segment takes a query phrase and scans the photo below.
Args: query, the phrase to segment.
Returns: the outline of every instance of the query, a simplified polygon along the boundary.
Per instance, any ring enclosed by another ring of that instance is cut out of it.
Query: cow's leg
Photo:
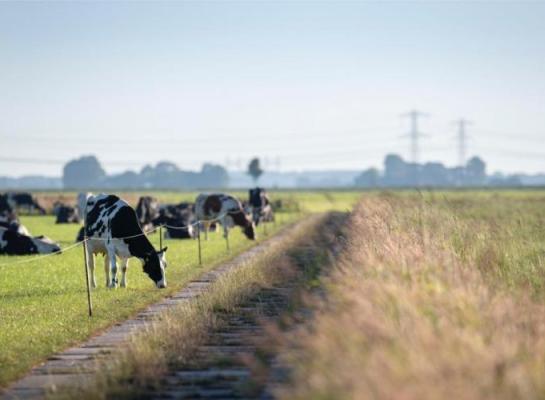
[[[209,226],[210,226],[208,222],[202,222],[202,224],[204,231],[205,236],[205,240],[208,241],[208,234]]]
[[[121,268],[122,276],[120,286],[124,288],[126,287],[126,274],[128,266],[128,258],[122,258],[121,261]]]
[[[117,261],[115,253],[115,249],[109,248],[108,251],[108,256],[110,263],[110,268],[111,276],[109,288],[116,288],[117,286]]]
[[[109,258],[107,254],[105,254],[104,257],[104,266],[106,283],[106,287],[110,287],[110,263]]]
[[[226,216],[223,216],[218,222],[222,225],[224,233],[223,235],[226,240],[228,237],[228,229],[227,220]]]
[[[91,285],[94,289],[95,288],[97,287],[94,268],[95,266],[95,261],[93,252],[88,249],[90,248],[87,248],[88,273],[90,274]]]

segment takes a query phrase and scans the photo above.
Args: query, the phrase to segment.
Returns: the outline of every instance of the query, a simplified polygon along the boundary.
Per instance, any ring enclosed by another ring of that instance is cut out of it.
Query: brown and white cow
[[[208,237],[208,229],[211,222],[218,220],[224,228],[224,237],[227,238],[229,229],[234,226],[240,226],[246,237],[251,240],[255,240],[256,237],[255,226],[252,220],[246,214],[240,201],[234,197],[223,193],[209,194],[205,193],[198,195],[195,204],[195,215],[197,220],[203,221],[203,226],[206,240]]]

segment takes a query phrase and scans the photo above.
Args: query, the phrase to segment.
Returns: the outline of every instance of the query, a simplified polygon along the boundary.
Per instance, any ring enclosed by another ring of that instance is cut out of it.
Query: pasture
[[[98,288],[93,290],[94,316],[89,318],[86,311],[85,279],[82,246],[77,247],[60,254],[17,264],[21,261],[32,259],[32,256],[18,257],[0,256],[0,386],[4,386],[53,353],[84,340],[90,336],[134,314],[148,305],[178,290],[190,280],[221,262],[252,246],[253,242],[246,240],[238,229],[232,229],[230,237],[231,250],[228,254],[221,233],[211,234],[209,242],[203,242],[203,267],[198,266],[197,240],[164,240],[162,244],[168,246],[167,258],[168,262],[167,274],[168,288],[164,290],[157,290],[150,279],[143,272],[139,261],[134,259],[129,262],[128,276],[128,288],[112,290],[105,288],[104,273],[101,257],[97,257],[96,273]],[[283,200],[284,211],[277,213],[278,219],[276,226],[268,224],[268,236],[283,226],[312,212],[350,209],[361,194],[356,192],[305,192],[301,193],[285,192],[277,193],[271,192],[271,198]],[[80,226],[75,224],[55,225],[53,216],[23,216],[21,221],[33,235],[45,234],[60,244],[62,248],[72,245]],[[193,201],[196,193],[151,192],[163,202]],[[67,192],[35,193],[46,208],[50,207],[55,199],[62,198],[72,202],[76,194]],[[141,193],[125,193],[120,196],[134,204]],[[157,249],[160,236],[156,233],[148,236]],[[264,238],[263,228],[258,228],[258,234]],[[242,198],[245,193],[238,193]]]

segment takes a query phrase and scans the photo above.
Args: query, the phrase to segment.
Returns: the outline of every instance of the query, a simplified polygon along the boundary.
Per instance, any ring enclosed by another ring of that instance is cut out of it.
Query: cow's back
[[[201,194],[197,197],[195,205],[195,212],[197,219],[208,219],[215,218],[225,213],[242,210],[242,205],[237,199],[229,195],[221,193],[214,193],[210,194]]]
[[[136,214],[132,208],[125,201],[114,195],[101,194],[96,196],[89,197],[87,201],[85,225],[85,232],[88,237],[93,237],[110,238],[115,237],[119,238],[136,234],[141,233]],[[122,236],[118,233],[122,231],[130,232],[126,235]],[[122,229],[118,225],[124,225]],[[114,237],[113,233],[117,233]]]

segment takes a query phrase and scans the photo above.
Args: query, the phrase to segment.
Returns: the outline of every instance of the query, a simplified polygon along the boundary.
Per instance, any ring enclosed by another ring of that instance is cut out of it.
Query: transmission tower
[[[414,163],[418,163],[420,157],[419,139],[424,136],[418,129],[418,119],[421,117],[427,116],[427,114],[416,110],[413,110],[403,115],[403,117],[407,117],[410,118],[410,123],[411,127],[410,131],[408,135],[410,138],[410,147],[411,161]]]
[[[458,144],[458,162],[460,167],[464,167],[466,163],[467,145],[467,138],[466,127],[472,124],[471,121],[462,118],[453,122],[458,126],[458,132],[457,136]]]

